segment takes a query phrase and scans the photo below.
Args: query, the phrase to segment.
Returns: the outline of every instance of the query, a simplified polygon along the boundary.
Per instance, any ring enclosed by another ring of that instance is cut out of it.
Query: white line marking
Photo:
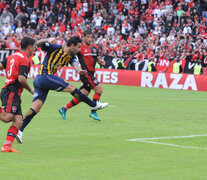
[[[185,146],[173,144],[166,143],[162,143],[153,141],[138,141],[141,142],[150,143],[155,144],[164,145],[177,147],[186,148],[200,149],[205,149],[206,151],[207,148],[196,147],[192,146]]]
[[[153,140],[168,139],[184,138],[188,138],[201,137],[206,137],[207,135],[207,134],[201,134],[199,135],[194,135],[182,136],[178,136],[164,137],[150,138],[146,138],[130,139],[126,140],[129,141],[136,141],[140,142],[149,143],[163,145],[178,147],[185,148],[201,149],[202,149],[206,150],[207,148],[196,147],[192,146],[184,146],[175,144],[165,143],[158,142],[154,141],[150,141]]]
[[[207,101],[207,99],[192,99],[178,98],[141,98],[139,99],[150,100],[170,100],[175,101],[179,100],[180,102],[180,100],[185,101]]]
[[[198,137],[207,136],[207,134],[202,134],[198,135],[194,135],[182,136],[178,136],[164,137],[150,138],[144,138],[132,139],[128,139],[128,141],[136,141],[149,140],[153,140],[164,139],[168,139],[183,138],[189,138]]]

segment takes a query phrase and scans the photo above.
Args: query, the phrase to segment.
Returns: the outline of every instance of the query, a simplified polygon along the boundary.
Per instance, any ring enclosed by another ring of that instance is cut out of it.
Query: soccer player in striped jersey
[[[33,99],[32,107],[25,114],[22,127],[20,129],[16,138],[19,143],[23,143],[22,138],[24,129],[30,122],[35,115],[39,112],[43,105],[47,97],[49,90],[54,90],[60,92],[68,92],[79,100],[84,102],[90,106],[92,110],[96,110],[104,108],[109,104],[107,103],[101,103],[93,101],[80,91],[73,85],[67,82],[60,77],[54,75],[57,71],[57,70],[66,65],[71,64],[76,71],[81,75],[85,74],[87,70],[82,70],[76,58],[76,54],[80,52],[81,43],[81,39],[78,37],[71,37],[64,46],[51,44],[50,42],[55,39],[52,38],[40,40],[35,44],[47,53],[42,65],[41,64],[40,70],[38,74],[34,80],[33,83],[35,89]]]
[[[95,68],[96,62],[100,64],[101,65],[105,65],[105,61],[101,59],[99,55],[99,51],[97,46],[92,44],[92,35],[91,31],[87,30],[84,33],[84,41],[81,46],[81,51],[77,55],[82,68],[82,69],[87,70],[87,73],[80,75],[80,80],[81,78],[82,86],[78,89],[88,96],[93,88],[94,92],[95,91],[93,98],[94,101],[99,101],[102,93],[103,89],[101,85],[94,75],[95,73]],[[80,103],[80,100],[73,98],[70,102],[63,107],[59,109],[59,113],[60,113],[62,118],[66,120],[66,111],[71,108]],[[90,117],[96,120],[101,120],[97,113],[96,114],[96,110],[92,110],[90,114],[89,115]]]

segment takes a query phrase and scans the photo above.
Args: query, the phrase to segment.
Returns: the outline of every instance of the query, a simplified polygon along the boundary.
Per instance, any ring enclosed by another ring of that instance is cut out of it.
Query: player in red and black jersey
[[[90,91],[93,89],[95,92],[93,99],[95,101],[99,101],[102,93],[103,93],[103,89],[101,85],[94,75],[95,73],[95,68],[96,62],[103,66],[105,65],[105,61],[100,58],[99,53],[98,47],[92,44],[92,33],[89,31],[85,31],[84,34],[84,41],[81,46],[81,51],[77,55],[82,68],[82,69],[87,70],[87,74],[86,72],[85,75],[80,75],[80,80],[81,78],[82,85],[80,89],[84,94],[89,95]],[[81,101],[77,100],[79,99],[73,98],[68,104],[63,107],[59,109],[59,111],[63,119],[66,119],[66,111],[76,105]],[[101,120],[98,116],[96,112],[92,110],[89,116],[95,119],[95,120]]]
[[[8,130],[8,133],[4,144],[1,151],[4,152],[19,152],[12,148],[12,144],[18,132],[18,129],[21,127],[22,123],[22,118],[21,101],[20,97],[22,92],[24,88],[28,90],[32,95],[34,92],[33,88],[30,87],[27,81],[27,77],[30,69],[30,61],[28,57],[32,55],[34,52],[34,48],[35,40],[32,39],[27,37],[24,37],[21,42],[21,48],[22,50],[11,55],[0,63],[0,70],[1,70],[5,69],[6,73],[6,80],[5,85],[2,89],[1,91],[1,95],[2,107],[0,107],[0,118],[3,122],[7,123],[12,121],[12,124]]]

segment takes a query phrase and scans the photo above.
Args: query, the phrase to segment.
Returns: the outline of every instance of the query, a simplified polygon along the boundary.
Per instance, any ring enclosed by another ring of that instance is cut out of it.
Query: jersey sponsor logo
[[[17,107],[13,106],[12,107],[12,112],[14,112],[15,113],[17,109]]]
[[[88,54],[84,54],[84,56],[97,56],[97,54],[93,53],[86,53]]]

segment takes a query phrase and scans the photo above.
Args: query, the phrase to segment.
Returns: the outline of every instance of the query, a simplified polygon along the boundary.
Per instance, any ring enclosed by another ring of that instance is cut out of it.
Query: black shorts
[[[16,115],[20,115],[22,116],[21,104],[21,100],[19,95],[16,93],[12,91],[7,88],[2,88],[1,93],[2,108],[3,108],[5,112],[10,113]]]
[[[82,75],[81,74],[80,79],[83,84],[82,88],[83,88],[90,92],[91,90],[92,89],[96,87],[99,83],[99,82],[94,76],[94,72],[89,72],[84,75]]]

